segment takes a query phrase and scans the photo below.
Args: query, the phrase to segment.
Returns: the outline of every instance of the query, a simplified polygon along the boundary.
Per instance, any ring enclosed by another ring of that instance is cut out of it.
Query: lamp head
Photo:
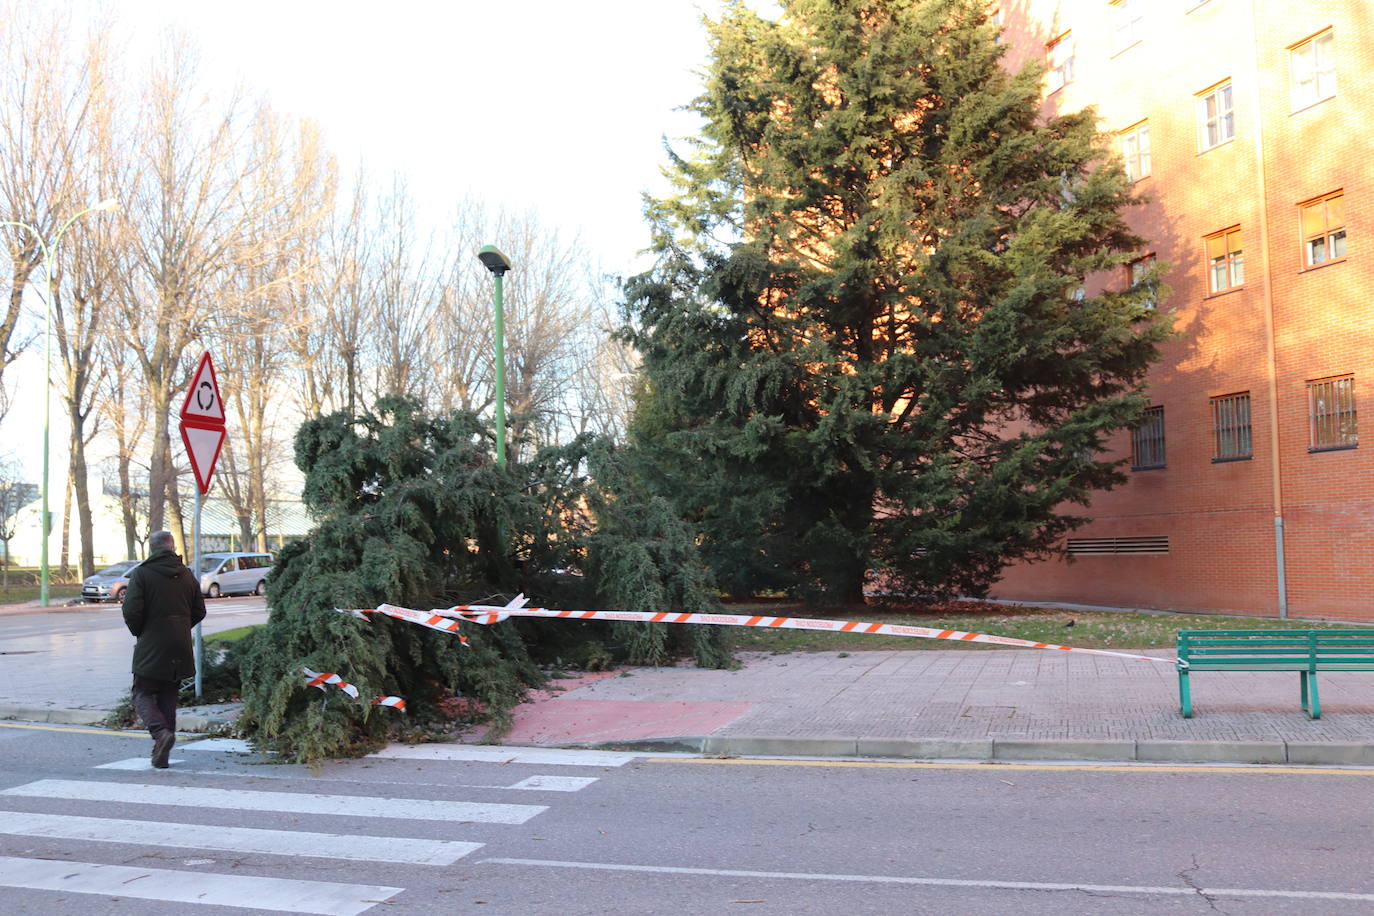
[[[120,208],[119,201],[115,198],[107,198],[97,203],[90,208],[94,211],[114,211]]]
[[[488,245],[481,248],[478,253],[478,257],[486,268],[498,277],[502,276],[511,269],[511,261],[494,246]]]

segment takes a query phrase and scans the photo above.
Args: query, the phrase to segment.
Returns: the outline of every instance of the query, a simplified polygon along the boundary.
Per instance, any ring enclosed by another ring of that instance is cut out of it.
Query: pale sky
[[[245,0],[188,3],[184,0],[121,0],[113,7],[121,22],[136,26],[141,42],[175,22],[201,47],[203,73],[209,82],[241,79],[249,93],[264,92],[278,110],[315,119],[346,170],[362,159],[376,180],[400,171],[431,218],[441,220],[470,192],[492,207],[536,211],[542,222],[570,234],[575,231],[611,272],[626,272],[649,239],[641,215],[641,192],[661,189],[662,139],[694,132],[695,119],[677,109],[696,96],[706,48],[701,16],[718,13],[722,0],[499,0],[394,0],[385,4],[350,0]]]
[[[397,172],[405,177],[423,218],[441,224],[466,196],[478,197],[493,209],[529,210],[566,238],[576,233],[607,273],[623,274],[645,265],[635,254],[650,241],[642,215],[642,192],[662,192],[663,141],[696,132],[695,116],[676,110],[698,95],[706,51],[702,15],[717,16],[723,0],[393,0],[386,4],[353,0],[68,0],[79,17],[98,11],[113,12],[120,33],[132,36],[125,65],[140,72],[169,26],[181,27],[201,52],[202,77],[210,85],[239,83],[251,95],[264,95],[280,112],[315,119],[346,172],[362,162],[377,182]],[[6,374],[16,404],[4,423],[7,432],[41,429],[41,336],[26,356]],[[59,494],[66,464],[66,431],[59,402],[52,405],[52,493]],[[5,435],[0,449],[13,451],[36,482],[41,470],[40,437]],[[752,0],[761,11],[776,12],[771,0]]]

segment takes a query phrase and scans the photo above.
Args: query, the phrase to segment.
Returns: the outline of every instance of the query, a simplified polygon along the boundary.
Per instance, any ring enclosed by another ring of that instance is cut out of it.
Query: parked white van
[[[202,592],[206,597],[215,598],[225,594],[248,593],[260,595],[265,594],[265,579],[271,571],[273,560],[272,554],[235,552],[202,554],[197,572]]]

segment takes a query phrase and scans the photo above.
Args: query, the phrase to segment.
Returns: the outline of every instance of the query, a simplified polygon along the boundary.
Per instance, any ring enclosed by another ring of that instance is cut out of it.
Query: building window
[[[1353,448],[1358,444],[1356,411],[1353,376],[1342,376],[1311,381],[1307,383],[1309,402],[1310,432],[1310,451],[1345,448]]]
[[[1199,114],[1200,146],[1203,151],[1210,149],[1234,138],[1234,119],[1232,86],[1228,81],[1199,96]]]
[[[1113,0],[1112,5],[1113,27],[1113,51],[1119,52],[1143,39],[1144,0]]]
[[[1213,461],[1219,462],[1251,458],[1253,454],[1251,420],[1251,404],[1249,392],[1245,392],[1212,398],[1211,403],[1215,447]]]
[[[1146,408],[1142,421],[1132,432],[1132,470],[1140,470],[1154,468],[1161,468],[1165,466],[1165,441],[1164,410],[1162,406]]]
[[[1066,33],[1049,44],[1047,50],[1049,66],[1049,91],[1054,92],[1073,81],[1074,43],[1071,33]]]
[[[1211,293],[1217,293],[1244,285],[1244,267],[1240,228],[1235,228],[1207,237],[1205,241],[1209,272],[1209,288]]]
[[[1151,174],[1151,146],[1148,122],[1141,123],[1122,132],[1119,137],[1119,145],[1128,179],[1134,182]]]
[[[1003,38],[1002,31],[1004,24],[1004,13],[1000,6],[992,9],[989,19],[991,23],[997,31],[994,39],[996,44],[1003,44]]]
[[[1334,47],[1333,31],[1328,30],[1293,47],[1290,52],[1292,105],[1295,111],[1336,95],[1336,76],[1333,51]]]
[[[1149,254],[1130,262],[1129,267],[1129,281],[1132,289],[1149,281],[1151,272],[1155,266],[1155,255]],[[1143,307],[1154,310],[1158,305],[1152,288],[1142,302]]]
[[[1346,257],[1346,231],[1345,226],[1343,192],[1337,192],[1301,206],[1301,226],[1303,235],[1306,266],[1315,266],[1331,260]]]

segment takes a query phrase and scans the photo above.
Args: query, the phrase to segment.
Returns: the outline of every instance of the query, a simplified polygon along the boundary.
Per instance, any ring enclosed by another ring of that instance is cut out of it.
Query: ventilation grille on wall
[[[1169,536],[1145,536],[1141,537],[1098,538],[1072,538],[1067,540],[1067,554],[1075,556],[1104,555],[1167,555],[1169,551]]]

